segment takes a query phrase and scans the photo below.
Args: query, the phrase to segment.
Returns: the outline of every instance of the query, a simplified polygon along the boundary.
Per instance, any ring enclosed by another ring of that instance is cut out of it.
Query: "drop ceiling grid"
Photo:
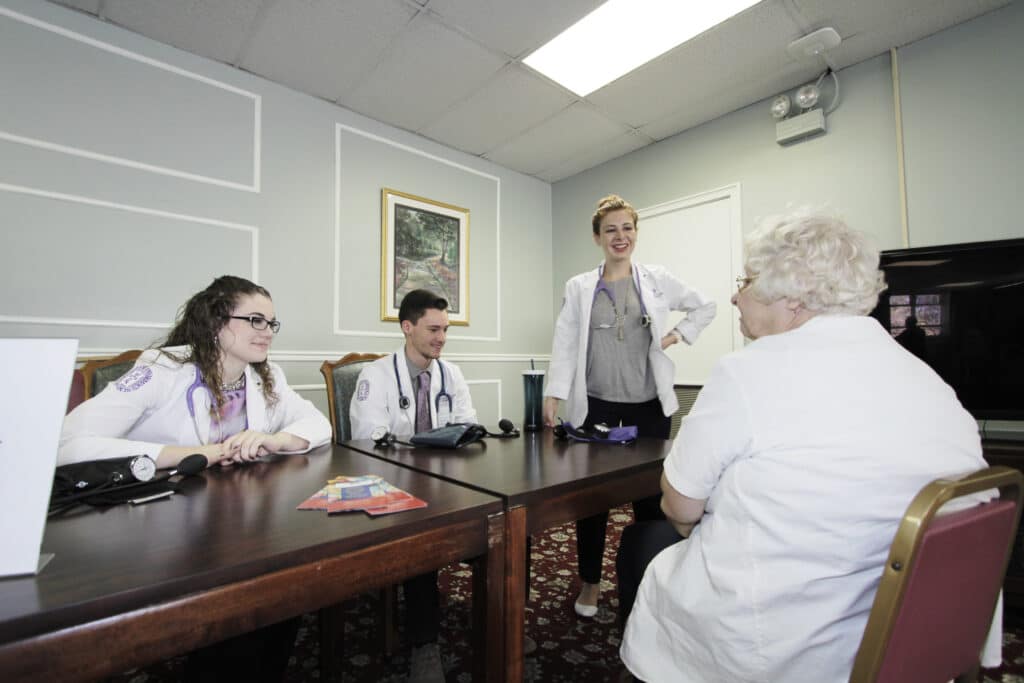
[[[332,100],[342,97],[355,89],[383,58],[391,44],[416,14],[415,10],[396,2],[352,3],[330,2],[312,3],[302,0],[276,0],[268,8],[240,60],[243,68],[295,89]]]

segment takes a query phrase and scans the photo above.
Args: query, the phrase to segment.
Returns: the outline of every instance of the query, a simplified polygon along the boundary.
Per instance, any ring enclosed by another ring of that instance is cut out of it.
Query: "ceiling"
[[[909,43],[1009,3],[998,0],[766,0],[581,99],[520,63],[521,59],[601,4],[601,0],[51,0],[188,52],[216,60],[545,181],[554,182],[816,78],[827,65],[823,58],[795,61],[786,52],[788,42],[826,25],[837,29],[843,42],[827,54],[827,64],[837,70]],[[630,35],[607,49],[630,49]]]

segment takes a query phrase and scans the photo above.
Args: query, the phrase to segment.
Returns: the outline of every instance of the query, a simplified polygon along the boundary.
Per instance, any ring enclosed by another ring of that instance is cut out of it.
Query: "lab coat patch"
[[[116,388],[122,392],[131,392],[139,389],[152,379],[153,373],[151,368],[146,366],[134,368],[119,379],[116,384]]]
[[[369,381],[363,378],[358,384],[357,388],[356,397],[358,401],[365,401],[368,397],[370,388]]]

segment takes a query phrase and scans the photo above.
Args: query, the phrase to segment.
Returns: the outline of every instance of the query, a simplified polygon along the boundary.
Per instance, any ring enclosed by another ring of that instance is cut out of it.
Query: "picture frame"
[[[382,188],[381,269],[381,321],[398,321],[398,312],[402,298],[413,289],[429,289],[448,301],[448,318],[451,325],[469,326],[469,209],[386,188]]]

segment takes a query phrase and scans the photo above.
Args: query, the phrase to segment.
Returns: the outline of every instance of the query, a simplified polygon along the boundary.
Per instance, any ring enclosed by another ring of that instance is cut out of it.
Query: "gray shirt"
[[[628,403],[641,403],[657,398],[657,386],[649,365],[648,354],[652,339],[650,328],[641,325],[642,313],[633,278],[627,277],[606,284],[613,294],[610,298],[604,290],[598,292],[592,305],[587,356],[587,394],[605,401]]]

